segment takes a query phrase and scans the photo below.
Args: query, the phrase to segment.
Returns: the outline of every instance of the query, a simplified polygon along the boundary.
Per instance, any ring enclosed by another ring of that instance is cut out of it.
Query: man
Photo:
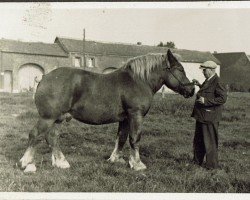
[[[35,96],[35,95],[38,84],[40,81],[38,77],[39,76],[35,76],[34,81],[33,93],[33,97],[32,97],[34,100]]]
[[[221,118],[222,112],[222,105],[226,102],[227,96],[227,92],[225,88],[220,81],[220,79],[216,73],[215,70],[217,66],[215,62],[211,61],[206,61],[200,66],[206,79],[202,86],[195,78],[193,81],[194,84],[200,87],[200,89],[197,93],[197,96],[192,114],[191,116],[195,118],[196,122],[195,133],[193,142],[194,154],[194,162],[201,166],[203,162],[204,157],[206,154],[206,168],[211,169],[218,168],[218,132],[219,122]]]

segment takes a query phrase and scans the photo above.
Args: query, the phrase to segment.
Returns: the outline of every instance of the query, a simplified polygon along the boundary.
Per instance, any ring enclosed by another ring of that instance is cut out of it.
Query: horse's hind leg
[[[122,156],[122,151],[123,147],[126,142],[128,136],[129,130],[129,124],[127,120],[125,120],[121,122],[120,121],[119,125],[115,147],[108,161],[112,162],[116,162],[125,163],[125,161]]]
[[[135,170],[141,170],[146,169],[146,168],[145,164],[141,162],[139,152],[139,143],[141,135],[141,132],[142,116],[140,112],[141,111],[130,111],[129,116],[130,131],[129,134],[129,140],[131,148],[131,151],[129,161],[130,167]]]
[[[60,149],[58,139],[59,135],[54,126],[49,132],[47,132],[46,136],[46,140],[49,145],[52,149],[52,164],[53,166],[65,169],[65,168],[69,168],[70,166],[68,162],[65,158],[63,154]]]
[[[23,171],[26,172],[35,172],[36,170],[34,158],[35,156],[35,146],[37,145],[38,141],[38,135],[40,135],[42,133],[46,133],[50,128],[53,124],[54,122],[53,120],[49,120],[39,119],[37,123],[34,127],[30,132],[29,134],[29,138],[28,147],[23,156],[20,160],[21,167],[26,169]]]

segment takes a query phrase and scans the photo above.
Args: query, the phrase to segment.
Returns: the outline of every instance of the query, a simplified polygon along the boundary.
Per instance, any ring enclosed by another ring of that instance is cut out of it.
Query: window
[[[95,66],[95,60],[92,56],[92,58],[88,58],[88,62],[87,66],[90,68],[96,67]]]
[[[75,57],[74,60],[74,66],[77,67],[81,67],[81,58],[79,57]]]

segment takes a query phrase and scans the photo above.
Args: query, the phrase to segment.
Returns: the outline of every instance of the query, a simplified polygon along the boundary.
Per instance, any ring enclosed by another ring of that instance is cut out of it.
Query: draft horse
[[[73,118],[87,124],[98,125],[119,122],[119,125],[114,149],[109,159],[110,162],[125,162],[122,156],[122,149],[128,137],[131,149],[129,160],[129,166],[135,170],[147,169],[140,159],[139,150],[139,143],[141,135],[141,129],[143,117],[147,114],[150,108],[154,94],[165,84],[169,88],[187,98],[193,96],[194,92],[194,86],[187,78],[183,67],[170,50],[165,54],[149,54],[130,59],[126,64],[114,72],[107,74],[99,74],[76,68],[65,67],[56,69],[44,76],[38,86],[35,96],[35,102],[39,115],[39,120],[29,134],[28,148],[20,160],[21,167],[27,172],[36,170],[34,158],[38,135],[44,134],[47,142],[52,149],[52,165],[61,168],[69,168],[70,166],[59,146],[58,141],[58,135],[55,131],[54,124]]]

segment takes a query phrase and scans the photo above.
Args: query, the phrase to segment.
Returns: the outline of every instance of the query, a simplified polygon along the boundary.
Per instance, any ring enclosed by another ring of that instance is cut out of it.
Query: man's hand
[[[195,85],[200,86],[201,85],[198,80],[194,79],[193,78],[192,83]]]
[[[201,104],[204,104],[205,102],[205,101],[204,97],[200,96],[196,101]]]

